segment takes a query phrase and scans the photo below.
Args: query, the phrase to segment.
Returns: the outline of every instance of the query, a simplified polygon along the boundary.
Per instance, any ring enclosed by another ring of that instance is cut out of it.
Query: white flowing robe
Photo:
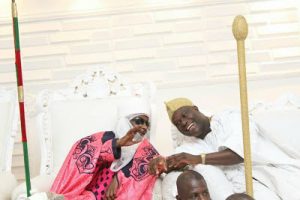
[[[253,176],[254,196],[256,200],[300,200],[300,190],[298,190],[300,183],[300,162],[285,153],[279,148],[264,136],[250,117],[250,135],[253,166]],[[175,149],[176,153],[184,152],[196,155],[203,153],[217,152],[228,148],[244,158],[243,147],[243,141],[241,119],[240,111],[227,110],[213,116],[211,122],[211,131],[203,140],[192,137],[183,136],[183,143]],[[228,166],[196,165],[194,169],[203,175],[207,183],[212,200],[223,200],[231,194],[236,193],[245,192],[245,186],[244,163],[240,164]],[[164,198],[169,200],[174,199],[177,193],[176,184],[176,178],[180,173],[176,172],[172,172],[165,177],[163,184],[163,194]]]
[[[251,118],[249,125],[253,167],[254,189],[254,197],[258,200],[269,199],[300,200],[300,192],[299,188],[300,184],[300,164],[299,160],[294,159],[282,151],[278,147],[267,139],[255,124]],[[212,131],[204,138],[204,142],[214,151],[220,151],[228,148],[230,149],[242,157],[244,157],[243,148],[243,141],[241,119],[240,112],[231,110],[228,110],[213,116],[211,122],[211,127]],[[242,163],[237,165],[221,167],[223,170],[227,178],[232,184],[234,192],[244,192],[245,188],[244,167]],[[293,137],[287,135],[287,137]]]

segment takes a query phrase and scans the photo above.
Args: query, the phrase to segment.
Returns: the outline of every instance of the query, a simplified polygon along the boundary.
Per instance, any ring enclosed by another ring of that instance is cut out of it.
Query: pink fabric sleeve
[[[117,199],[124,200],[122,199],[139,200],[150,200],[152,197],[152,193],[155,182],[157,177],[149,174],[148,165],[151,159],[152,159],[159,154],[154,147],[150,144],[148,140],[145,139],[140,143],[132,161],[132,163],[130,163],[117,173],[118,178],[120,185],[117,191]]]
[[[116,143],[117,139],[113,139],[105,142],[102,146],[101,151],[101,155],[105,161],[106,160],[108,162],[112,162],[116,159],[119,159],[121,155],[121,148],[118,148],[116,145]]]
[[[64,200],[96,200],[95,196],[94,195],[91,191],[85,191],[87,190],[83,191],[81,195],[74,196],[64,195]]]
[[[91,181],[97,168],[101,151],[102,142],[101,139],[103,134],[102,132],[83,138],[74,144],[66,158],[52,186],[50,190],[51,192],[64,195],[65,199],[82,200],[91,200],[95,199],[91,192],[85,190],[86,187]]]

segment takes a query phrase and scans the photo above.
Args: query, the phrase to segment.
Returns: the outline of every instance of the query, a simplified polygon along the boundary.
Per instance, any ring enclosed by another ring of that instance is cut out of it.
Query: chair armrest
[[[9,200],[11,196],[11,194],[13,190],[17,185],[17,181],[15,176],[10,172],[0,172],[0,178],[1,182],[0,185],[0,199],[3,200]]]
[[[31,179],[31,194],[37,193],[40,192],[48,192],[50,189],[55,178],[55,176],[53,175],[40,175]],[[12,200],[21,200],[25,199],[26,195],[26,184],[25,182],[21,184],[14,189],[12,195]]]

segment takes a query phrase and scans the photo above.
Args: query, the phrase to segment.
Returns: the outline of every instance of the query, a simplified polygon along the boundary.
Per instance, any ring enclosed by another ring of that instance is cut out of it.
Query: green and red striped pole
[[[15,62],[16,72],[18,91],[18,97],[19,105],[20,119],[21,125],[22,139],[23,149],[24,159],[25,171],[26,187],[27,197],[31,196],[30,195],[31,186],[30,179],[29,161],[28,152],[27,141],[26,130],[25,115],[24,100],[23,79],[22,75],[21,56],[20,51],[19,30],[18,23],[17,4],[16,6],[15,0],[12,0],[12,7],[13,29],[14,36],[15,56]]]

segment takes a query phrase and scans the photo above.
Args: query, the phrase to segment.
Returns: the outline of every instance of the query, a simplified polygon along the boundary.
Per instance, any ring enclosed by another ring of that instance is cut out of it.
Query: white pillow
[[[289,155],[294,158],[300,159],[300,147],[299,143],[300,139],[300,110],[296,107],[284,106],[286,107],[258,111],[253,113],[254,118],[259,128],[261,133],[272,141],[276,144],[285,152]]]

